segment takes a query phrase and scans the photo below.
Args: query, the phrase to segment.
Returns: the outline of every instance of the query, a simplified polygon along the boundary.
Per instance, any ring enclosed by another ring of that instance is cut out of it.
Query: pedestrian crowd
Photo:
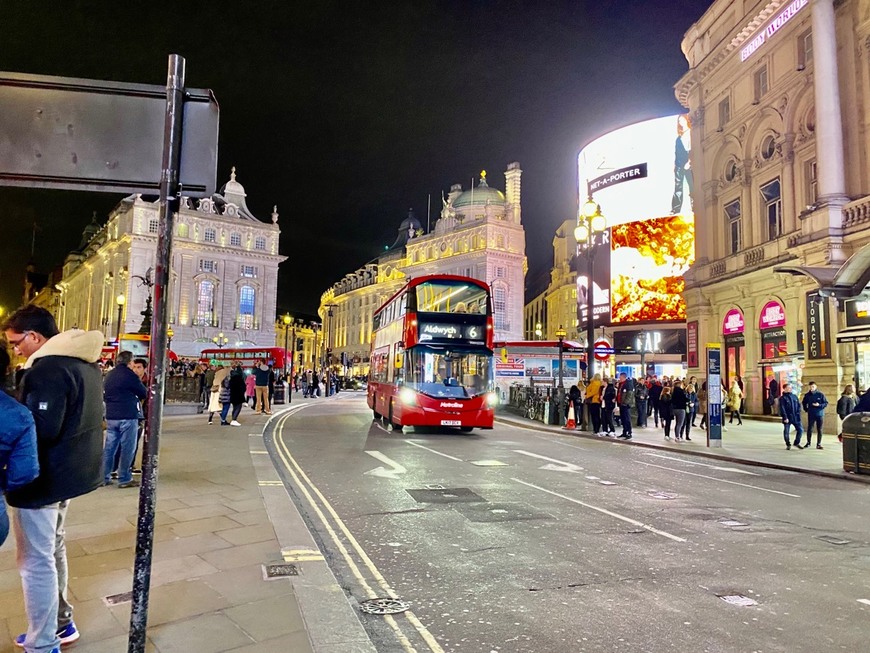
[[[691,441],[692,428],[707,429],[708,391],[706,380],[699,383],[695,375],[687,378],[649,376],[635,379],[621,372],[615,380],[598,373],[585,385],[582,379],[568,390],[565,412],[567,418],[569,405],[581,430],[590,430],[600,437],[613,437],[628,440],[633,438],[633,428],[660,428],[666,441]],[[816,432],[816,449],[822,449],[822,430],[828,399],[811,380],[803,397],[797,397],[791,384],[776,385],[776,393],[770,392],[772,410],[782,419],[786,448],[806,449],[812,445],[812,432]],[[723,428],[728,431],[723,419],[727,416],[729,425],[742,426],[745,400],[743,379],[736,375],[722,395]],[[837,403],[837,414],[841,420],[854,411],[870,412],[870,392],[856,398],[853,385],[846,385]],[[801,444],[804,434],[803,415],[806,419],[806,444]],[[794,442],[789,438],[792,427],[795,432]],[[651,420],[655,427],[647,426]]]

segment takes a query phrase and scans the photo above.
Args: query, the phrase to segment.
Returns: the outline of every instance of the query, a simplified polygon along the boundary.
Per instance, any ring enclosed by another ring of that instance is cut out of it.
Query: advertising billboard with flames
[[[694,215],[692,205],[693,178],[689,158],[691,147],[691,125],[687,115],[675,115],[634,124],[602,136],[585,147],[578,156],[580,207],[590,196],[599,204],[609,229],[598,237],[593,252],[593,313],[596,324],[615,324],[660,321],[684,321],[686,317],[683,275],[694,261]],[[586,323],[588,287],[588,254],[581,245],[578,259],[578,316],[581,325]]]

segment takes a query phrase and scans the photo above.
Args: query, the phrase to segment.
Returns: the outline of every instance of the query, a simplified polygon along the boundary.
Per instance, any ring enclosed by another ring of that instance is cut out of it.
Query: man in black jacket
[[[107,435],[103,453],[103,463],[104,485],[111,484],[110,474],[115,467],[115,453],[120,452],[117,465],[119,478],[119,488],[135,487],[140,484],[132,478],[132,465],[137,440],[138,420],[140,413],[140,401],[146,397],[147,390],[137,375],[131,368],[133,356],[131,351],[123,351],[118,354],[116,367],[107,374],[104,383],[104,398],[106,409]]]
[[[29,304],[12,314],[3,326],[7,343],[27,360],[20,388],[20,400],[30,411],[35,421],[40,474],[34,481],[7,493],[7,502],[14,508],[13,521],[18,552],[17,561],[21,577],[28,622],[28,631],[17,637],[15,643],[29,652],[59,651],[60,645],[77,640],[79,635],[72,618],[72,607],[67,600],[67,562],[64,535],[64,524],[70,499],[88,493],[101,485],[102,419],[103,413],[101,375],[96,363],[100,356],[103,338],[102,332],[73,329],[59,334],[54,318],[44,309]]]

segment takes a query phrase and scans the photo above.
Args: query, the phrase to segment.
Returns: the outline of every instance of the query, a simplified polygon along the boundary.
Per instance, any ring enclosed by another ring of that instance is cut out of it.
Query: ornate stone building
[[[816,380],[829,397],[836,397],[843,383],[850,382],[855,370],[853,347],[836,344],[835,334],[844,326],[844,299],[860,294],[867,279],[870,209],[870,55],[870,3],[865,0],[796,0],[744,1],[717,0],[687,33],[681,46],[691,68],[676,85],[676,97],[691,110],[693,141],[691,153],[697,225],[696,261],[685,282],[690,335],[695,328],[697,343],[724,342],[723,385],[736,376],[743,376],[749,413],[769,412],[764,393],[771,380],[801,382]],[[689,351],[690,374],[705,374],[703,350],[695,361]]]
[[[168,309],[169,323],[173,330],[172,349],[180,355],[195,355],[212,344],[212,339],[221,333],[231,346],[273,346],[275,339],[275,319],[278,265],[286,258],[279,254],[279,232],[277,206],[268,223],[259,220],[246,206],[246,194],[233,171],[229,181],[210,198],[195,200],[184,197],[175,221]],[[102,330],[110,341],[119,333],[137,332],[141,326],[155,266],[158,223],[158,205],[134,195],[121,200],[102,227],[95,219],[84,231],[80,247],[66,258],[60,283],[58,318],[61,328],[74,327]]]
[[[546,290],[531,300],[525,307],[525,337],[529,340],[539,339],[557,340],[556,333],[560,326],[564,328],[567,340],[578,341],[585,341],[585,331],[578,325],[577,312],[577,289],[576,280],[577,274],[572,265],[577,249],[577,245],[573,232],[577,220],[566,220],[558,228],[553,239],[553,266],[550,272],[550,279]],[[537,324],[541,324],[541,338],[536,335]]]
[[[369,353],[372,317],[375,310],[410,278],[439,273],[463,275],[486,281],[492,288],[495,334],[496,340],[520,340],[523,336],[523,288],[527,264],[525,254],[525,236],[521,220],[521,168],[514,161],[505,170],[505,193],[490,187],[483,171],[477,186],[467,190],[458,185],[452,186],[448,195],[442,198],[442,211],[431,232],[427,235],[412,211],[400,225],[396,242],[383,256],[346,276],[323,294],[319,313],[324,325],[326,342],[336,362],[344,352],[351,361],[361,361],[363,368]]]

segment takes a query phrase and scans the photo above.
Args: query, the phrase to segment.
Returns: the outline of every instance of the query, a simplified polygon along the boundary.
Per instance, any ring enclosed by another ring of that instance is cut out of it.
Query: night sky
[[[537,286],[550,270],[554,229],[577,212],[576,154],[584,144],[614,127],[680,111],[671,88],[688,67],[679,47],[685,31],[705,12],[710,0],[536,1],[419,1],[395,3],[305,2],[81,2],[5,2],[0,70],[165,85],[167,54],[178,53],[187,59],[187,86],[213,89],[222,110],[217,187],[227,180],[232,165],[246,190],[248,207],[264,221],[277,203],[282,231],[281,253],[290,257],[280,271],[278,312],[314,314],[324,289],[392,244],[399,224],[411,206],[425,225],[427,197],[431,192],[433,218],[439,213],[441,193],[486,169],[490,184],[504,191],[505,164],[518,160],[523,170],[523,214],[530,270],[526,286]],[[5,230],[0,246],[0,305],[13,309],[21,300],[23,269],[30,255],[32,223],[39,223],[34,261],[40,271],[49,271],[76,247],[93,211],[103,223],[121,195],[0,188],[0,216]]]

